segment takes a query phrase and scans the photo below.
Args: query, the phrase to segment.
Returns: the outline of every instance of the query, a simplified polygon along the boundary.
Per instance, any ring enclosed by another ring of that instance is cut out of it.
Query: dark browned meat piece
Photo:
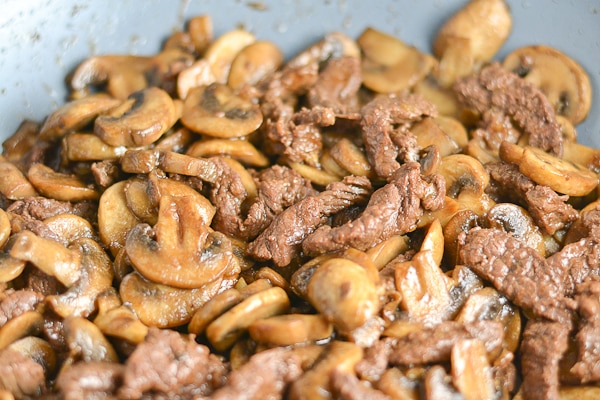
[[[434,105],[418,95],[410,94],[399,96],[380,96],[367,103],[361,110],[362,135],[367,156],[377,175],[387,179],[401,166],[397,159],[403,162],[418,161],[418,153],[419,149],[415,137],[409,130],[410,123],[421,119],[426,116],[435,116],[438,112]]]
[[[391,400],[391,397],[384,393],[372,387],[365,382],[360,380],[353,374],[346,373],[338,370],[335,370],[332,375],[331,380],[333,391],[337,396],[334,398],[341,400],[362,400],[366,399],[375,400]]]
[[[362,82],[362,78],[360,62],[358,57],[345,56],[345,57],[330,59],[320,73],[317,81],[313,87],[308,91],[308,100],[311,107],[319,106],[331,108],[337,116],[342,116],[348,118],[359,118],[359,103],[357,94]]]
[[[464,324],[454,321],[445,321],[437,325],[410,333],[406,336],[398,339],[384,339],[392,342],[389,357],[389,363],[397,365],[426,364],[443,362],[450,360],[451,351],[454,344],[459,340],[476,338],[481,340],[484,344],[488,353],[497,353],[501,348],[504,337],[504,329],[502,323],[495,321],[480,321]]]
[[[482,142],[488,149],[498,151],[502,142],[507,141],[511,143],[517,143],[521,133],[514,127],[509,117],[499,110],[492,108],[484,113],[477,129],[472,132],[472,137],[477,140]]]
[[[55,277],[46,273],[35,267],[31,266],[26,268],[27,285],[26,288],[34,291],[44,296],[60,294],[66,290],[65,286]]]
[[[355,370],[360,378],[370,381],[377,381],[385,371],[387,369],[390,355],[392,350],[392,341],[386,340],[378,340],[372,346],[365,348],[363,358],[359,361],[355,367]]]
[[[299,378],[303,371],[301,357],[292,350],[284,348],[273,348],[253,355],[243,366],[235,370],[229,375],[227,385],[218,390],[211,396],[211,400],[246,400],[273,399],[282,398],[288,384]]]
[[[544,94],[532,84],[526,81],[515,74],[502,68],[499,63],[495,62],[483,68],[479,72],[458,80],[453,88],[459,102],[466,107],[471,108],[482,114],[493,108],[498,109],[513,119],[529,136],[529,144],[561,156],[563,147],[563,140],[553,107]]]
[[[41,197],[26,197],[11,204],[6,211],[12,214],[13,219],[19,220],[16,222],[10,222],[21,224],[18,226],[35,226],[35,221],[41,221],[54,216],[62,214],[73,214],[81,217],[92,223],[96,223],[97,215],[97,205],[91,202],[85,201],[74,203]]]
[[[0,351],[0,389],[6,390],[12,393],[14,397],[19,399],[26,398],[36,398],[42,395],[46,390],[46,381],[45,372],[43,366],[30,358],[17,351],[10,349],[5,349]]]
[[[591,279],[584,282],[577,287],[577,291],[576,300],[578,304],[578,312],[581,318],[579,330],[575,337],[577,343],[578,353],[578,360],[571,370],[574,374],[580,378],[582,383],[586,383],[594,381],[600,381],[600,281],[596,279]]]
[[[558,390],[559,386],[559,362],[568,347],[568,340],[570,329],[570,324],[540,320],[529,320],[524,331],[520,349],[522,354],[521,361],[521,368],[523,375],[523,382],[521,386],[523,391],[523,398],[527,400],[559,400]]]
[[[322,141],[321,128],[333,125],[335,122],[335,112],[330,108],[317,106],[311,109],[303,108],[289,117],[282,117],[276,120],[266,122],[266,138],[269,142],[268,147],[273,154],[286,156],[291,162],[303,162],[312,166],[318,166],[321,150],[323,145]]]
[[[259,234],[271,223],[275,216],[302,199],[310,195],[315,195],[318,193],[312,186],[310,182],[295,171],[285,166],[275,165],[260,172],[257,177],[258,196],[256,200],[250,207],[247,218],[244,222],[244,226],[248,233],[246,236],[251,239],[255,238]]]
[[[224,384],[227,371],[226,367],[210,351],[206,346],[196,343],[192,334],[186,337],[175,331],[151,328],[144,342],[138,345],[126,362],[123,377],[123,385],[119,390],[119,396],[123,398],[139,399],[146,393],[163,393],[175,397],[209,396],[217,388]]]
[[[272,260],[277,266],[284,266],[289,264],[294,256],[299,253],[302,241],[319,226],[325,223],[330,216],[348,207],[365,201],[371,190],[370,181],[364,177],[347,176],[340,182],[335,182],[327,186],[326,190],[316,195],[306,197],[279,214],[272,222],[248,247],[248,253],[258,260]]]
[[[531,311],[536,315],[555,321],[564,322],[570,320],[570,313],[568,309],[573,307],[573,301],[564,296],[564,272],[548,268],[544,258],[539,255],[536,251],[516,239],[511,235],[503,231],[495,229],[482,229],[476,228],[461,237],[460,257],[463,263],[484,279],[492,283],[496,289],[517,305]]]
[[[25,313],[26,312],[34,310],[38,304],[44,301],[44,295],[28,289],[16,290],[17,291],[10,289],[0,294],[0,327],[4,326],[8,321]]]
[[[526,207],[537,225],[546,233],[551,235],[578,219],[579,214],[567,201],[569,196],[559,195],[548,187],[539,185],[521,173],[517,165],[503,162],[486,164],[486,168],[492,179],[493,190],[503,197],[507,197],[507,200],[519,203]]]
[[[111,160],[107,160],[103,161],[97,162],[91,164],[90,170],[93,175],[96,184],[102,188],[106,188],[110,186],[119,178],[120,172],[119,164],[115,161]]]
[[[434,210],[443,206],[445,191],[445,180],[439,175],[421,176],[419,164],[411,162],[403,165],[393,173],[388,184],[374,192],[362,214],[355,220],[340,226],[333,228],[327,225],[322,226],[304,240],[302,245],[304,253],[311,254],[318,254],[351,247],[361,250],[365,250],[390,237],[397,234],[403,234],[414,230],[419,219],[423,214],[424,210]]]
[[[64,400],[96,399],[105,398],[109,398],[116,395],[116,391],[120,387],[124,370],[125,368],[123,364],[106,362],[93,361],[91,362],[80,362],[66,368],[62,369],[56,380],[56,387]]]

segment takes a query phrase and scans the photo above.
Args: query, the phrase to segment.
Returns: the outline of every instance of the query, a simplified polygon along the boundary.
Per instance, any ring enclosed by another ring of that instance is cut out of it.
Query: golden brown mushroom
[[[232,62],[228,77],[227,83],[232,89],[237,90],[241,89],[245,85],[254,85],[267,77],[272,75],[281,65],[283,61],[283,54],[279,48],[273,43],[268,41],[256,41],[243,48],[235,57]]]
[[[27,176],[32,185],[37,189],[37,191],[46,197],[58,200],[69,201],[95,200],[99,198],[99,193],[93,188],[88,186],[80,179],[75,175],[57,172],[42,163],[38,163],[31,166],[28,171]]]

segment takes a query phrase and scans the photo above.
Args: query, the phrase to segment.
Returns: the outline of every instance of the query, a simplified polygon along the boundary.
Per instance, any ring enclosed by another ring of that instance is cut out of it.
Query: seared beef
[[[524,400],[559,400],[558,390],[559,386],[559,362],[568,347],[568,339],[571,326],[567,323],[554,322],[543,320],[528,320],[524,331],[520,349],[521,353],[521,367],[523,375],[522,391]]]
[[[14,397],[18,399],[25,398],[36,398],[43,394],[46,390],[46,378],[43,366],[20,352],[10,349],[0,350],[0,390],[6,390],[12,393]]]
[[[292,350],[280,347],[263,351],[254,355],[242,366],[231,373],[228,378],[227,385],[218,390],[211,396],[211,400],[275,399],[282,398],[288,384],[299,378],[302,373],[302,358]]]
[[[578,312],[581,318],[579,329],[575,337],[578,351],[578,359],[576,364],[572,367],[571,371],[581,379],[582,383],[586,383],[596,381],[600,381],[600,281],[596,279],[590,279],[578,285],[576,299]]]
[[[355,220],[338,227],[322,226],[304,240],[302,245],[304,253],[311,254],[318,254],[351,247],[361,250],[365,250],[394,235],[407,233],[415,229],[418,221],[425,210],[434,210],[443,206],[445,191],[445,181],[441,176],[431,175],[426,177],[420,176],[420,164],[411,162],[403,165],[393,173],[388,184],[374,192],[362,214]]]
[[[26,289],[20,290],[14,290],[10,289],[0,294],[0,328],[5,325],[8,321],[29,311],[35,310],[38,305],[44,300],[44,295],[35,291]]]
[[[384,393],[370,386],[364,381],[359,380],[354,374],[346,373],[339,370],[335,370],[332,375],[331,380],[333,391],[337,396],[334,398],[341,400],[361,400],[365,399],[376,400],[391,400],[391,397]]]
[[[248,253],[258,260],[272,260],[277,266],[284,266],[289,264],[294,256],[298,255],[302,241],[319,226],[325,223],[330,216],[348,207],[365,201],[371,190],[371,185],[369,179],[363,177],[347,176],[342,181],[329,184],[324,191],[316,195],[306,197],[279,214],[273,221],[248,247]]]
[[[97,399],[104,399],[116,396],[116,392],[121,384],[123,373],[125,368],[123,364],[107,362],[93,361],[91,362],[79,362],[61,370],[57,378],[55,386],[64,400]]]
[[[513,73],[502,68],[499,63],[493,62],[478,72],[458,80],[454,87],[454,91],[461,104],[482,114],[491,109],[497,109],[513,119],[529,137],[529,144],[561,156],[563,147],[563,137],[556,119],[554,108],[545,95],[535,86]]]
[[[206,346],[196,343],[193,335],[183,336],[176,331],[151,328],[144,342],[138,345],[126,361],[123,376],[123,385],[119,390],[119,396],[132,399],[139,399],[146,393],[164,393],[172,396],[188,397],[210,395],[216,389],[224,384],[228,370],[225,366]]]
[[[95,181],[98,186],[102,188],[106,188],[110,186],[119,179],[120,171],[119,165],[116,161],[110,160],[106,160],[104,161],[96,162],[91,164],[90,169],[93,175]]]
[[[418,154],[419,150],[415,136],[409,131],[410,123],[419,120],[424,117],[437,115],[437,108],[419,95],[410,94],[399,96],[380,96],[367,103],[361,110],[362,117],[361,122],[363,139],[367,156],[377,175],[384,178],[389,177],[401,166],[397,159],[403,162],[418,161]]]
[[[521,133],[514,127],[509,117],[499,110],[493,108],[484,112],[478,127],[471,133],[472,137],[483,144],[487,148],[497,153],[502,142],[507,141],[511,143],[517,143]]]
[[[573,306],[572,300],[564,297],[564,284],[562,272],[547,268],[546,260],[534,250],[521,242],[508,233],[495,229],[484,229],[474,228],[461,238],[460,258],[464,264],[470,268],[484,279],[492,283],[496,289],[517,305],[528,310],[532,310],[535,315],[555,321],[564,322],[570,320],[570,313],[568,308]]]

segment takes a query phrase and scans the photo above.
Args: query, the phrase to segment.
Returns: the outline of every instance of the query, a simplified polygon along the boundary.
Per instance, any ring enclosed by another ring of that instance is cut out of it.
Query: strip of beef
[[[328,225],[322,226],[304,240],[302,245],[304,253],[311,254],[318,254],[352,247],[361,250],[365,250],[394,235],[407,233],[415,229],[417,223],[425,210],[434,210],[443,206],[445,191],[445,180],[440,175],[432,175],[424,177],[420,174],[420,167],[418,163],[410,162],[403,165],[394,172],[390,179],[389,183],[374,192],[362,214],[355,220],[334,228]]]
[[[5,390],[13,394],[16,399],[31,398],[37,398],[43,394],[46,390],[46,379],[44,369],[42,365],[18,351],[10,349],[0,350],[0,390]]]
[[[10,289],[0,294],[0,327],[4,326],[8,321],[29,311],[35,310],[40,303],[44,301],[44,295],[29,289],[17,290]]]
[[[577,343],[578,353],[578,360],[570,371],[580,378],[582,383],[586,383],[596,381],[600,381],[600,280],[596,279],[590,279],[578,285],[576,299],[578,304],[577,309],[581,318],[579,330],[575,337]]]
[[[359,118],[359,103],[357,94],[362,82],[362,78],[360,60],[358,57],[347,56],[343,57],[330,59],[322,70],[320,71],[318,79],[314,86],[308,92],[308,101],[311,107],[321,106],[331,108],[337,116],[354,119]]]
[[[484,112],[477,128],[472,133],[472,137],[481,143],[486,148],[491,150],[497,155],[502,142],[507,141],[511,143],[517,143],[521,133],[514,127],[509,117],[499,110],[493,108]]]
[[[118,162],[114,160],[106,160],[102,161],[91,163],[90,169],[90,173],[91,172],[97,185],[103,188],[107,188],[117,181],[120,177],[121,173]]]
[[[335,112],[330,108],[317,106],[311,109],[303,108],[289,117],[281,117],[274,121],[266,120],[266,138],[269,142],[268,147],[273,154],[286,156],[288,160],[294,162],[303,162],[311,166],[318,166],[320,154],[323,146],[322,141],[321,128],[333,125],[335,122]]]
[[[524,330],[521,345],[521,368],[523,375],[522,391],[524,400],[559,400],[559,362],[568,347],[568,339],[571,327],[569,323],[562,323],[543,320],[528,320]]]
[[[367,156],[377,175],[387,179],[401,166],[397,159],[403,162],[418,161],[418,147],[416,138],[409,130],[410,124],[421,119],[426,116],[437,116],[437,110],[435,106],[417,94],[408,94],[399,96],[378,96],[365,105],[361,110],[361,119],[362,135]]]
[[[563,149],[563,138],[555,114],[554,108],[543,93],[532,84],[513,73],[502,68],[498,62],[493,62],[476,73],[460,79],[455,83],[454,90],[458,100],[462,105],[473,109],[482,114],[491,109],[498,109],[513,119],[529,137],[529,144],[560,156]]]
[[[279,214],[272,222],[248,247],[248,253],[255,258],[262,261],[271,260],[278,266],[288,265],[294,257],[300,253],[302,241],[319,226],[325,223],[329,216],[355,204],[365,202],[371,190],[370,181],[364,177],[347,176],[342,181],[329,184],[324,191],[316,195],[306,197]]]
[[[301,357],[292,350],[280,347],[263,351],[252,356],[247,363],[235,370],[229,375],[227,384],[218,390],[211,396],[211,400],[275,399],[282,398],[288,385],[299,377],[303,372],[302,365],[303,361]]]
[[[364,357],[355,365],[355,370],[359,377],[366,380],[374,382],[379,380],[388,367],[390,355],[392,351],[393,340],[379,340],[372,345],[364,349]]]
[[[497,354],[501,349],[504,337],[504,328],[501,322],[493,321],[478,321],[464,324],[454,321],[445,321],[437,325],[412,332],[404,337],[397,339],[383,339],[392,341],[389,357],[389,363],[396,365],[427,364],[449,361],[452,348],[459,340],[476,338],[481,340],[489,354]]]
[[[579,218],[579,213],[567,202],[568,196],[564,195],[560,196],[547,186],[539,185],[520,172],[518,165],[502,162],[485,164],[492,180],[494,189],[500,196],[509,196],[508,200],[522,204],[526,207],[537,225],[546,233],[551,235]]]
[[[116,391],[121,385],[124,368],[124,364],[96,361],[79,362],[61,370],[57,378],[55,386],[64,400],[96,399],[116,397]]]
[[[536,315],[554,321],[564,322],[570,320],[570,310],[574,305],[572,299],[564,297],[564,272],[548,268],[544,258],[539,255],[535,250],[516,239],[508,233],[497,229],[483,229],[475,228],[459,237],[460,245],[460,257],[463,263],[484,279],[492,283],[494,287],[515,304],[532,312]]]
[[[126,361],[123,376],[123,384],[119,391],[120,398],[140,399],[144,394],[161,393],[167,394],[173,397],[181,397],[204,396],[212,394],[214,390],[223,385],[228,371],[224,364],[205,346],[195,342],[194,335],[190,335],[186,338],[176,331],[151,328],[143,343],[139,344]]]
[[[360,380],[353,374],[343,372],[339,370],[335,370],[332,374],[331,379],[331,384],[334,392],[337,396],[334,398],[341,400],[361,400],[365,399],[376,400],[391,400],[391,397],[384,393],[372,387],[365,382]]]
[[[256,178],[257,183],[258,195],[256,200],[250,207],[246,218],[244,221],[244,226],[247,232],[246,237],[253,239],[265,229],[272,221],[275,217],[286,209],[307,196],[314,195],[318,193],[312,186],[310,182],[295,171],[287,167],[278,165],[275,165],[271,167],[261,171]]]

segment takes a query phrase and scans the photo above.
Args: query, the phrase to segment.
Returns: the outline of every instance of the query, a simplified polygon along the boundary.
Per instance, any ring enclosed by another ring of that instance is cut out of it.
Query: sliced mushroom
[[[138,344],[143,342],[148,332],[148,326],[141,322],[139,318],[133,311],[130,304],[122,304],[120,296],[113,287],[99,295],[97,299],[98,309],[98,313],[93,322],[101,330],[104,335],[125,340],[131,343]]]
[[[368,88],[379,93],[394,93],[413,87],[427,75],[435,65],[435,61],[433,57],[420,51],[414,47],[405,44],[402,40],[372,28],[368,28],[358,37],[357,42],[363,54],[362,65],[363,84]]]
[[[4,209],[0,209],[0,248],[3,248],[9,238],[11,234],[11,223],[9,217],[7,213]]]
[[[81,238],[74,241],[71,246],[75,247],[82,254],[81,263],[81,278],[65,292],[59,295],[46,296],[46,300],[56,314],[64,318],[74,316],[87,318],[91,314],[96,311],[96,300],[99,295],[112,286],[114,273],[111,260],[99,244],[94,240],[87,238]]]
[[[510,34],[512,27],[512,19],[509,7],[504,0],[474,0],[469,2],[444,23],[438,32],[433,44],[434,53],[438,58],[442,58],[453,38],[458,37],[468,39],[472,56],[476,62],[482,62],[490,60],[502,46]]]
[[[189,289],[198,288],[220,279],[228,268],[232,268],[235,259],[230,242],[225,235],[218,232],[211,232],[206,225],[204,207],[191,196],[178,197],[163,195],[160,200],[158,223],[152,228],[146,224],[140,224],[133,228],[127,237],[125,247],[129,258],[137,271],[151,281],[176,287]]]
[[[80,179],[74,175],[57,172],[45,165],[40,163],[36,163],[29,168],[27,176],[32,185],[36,188],[39,193],[49,198],[64,201],[70,201],[97,200],[100,194],[93,188],[88,186]]]
[[[289,299],[287,293],[282,289],[278,287],[272,287],[250,296],[236,305],[209,324],[206,329],[206,335],[212,345],[219,351],[223,351],[231,347],[234,343],[252,323],[260,319],[269,317],[285,313],[289,309],[290,305]]]
[[[65,363],[63,367],[80,360],[85,362],[98,361],[119,362],[119,358],[114,348],[94,323],[84,318],[78,317],[69,317],[64,320],[64,331],[66,343],[70,351],[69,358]]]
[[[75,241],[81,238],[85,238],[92,239],[96,238],[96,233],[90,222],[82,217],[72,214],[58,214],[58,215],[48,218],[43,221],[45,225],[49,227],[61,239],[61,243],[65,246],[68,246]]]
[[[367,250],[366,253],[378,270],[380,270],[397,256],[400,254],[405,252],[409,247],[409,238],[405,235],[395,235]]]
[[[190,66],[179,73],[177,79],[177,93],[180,99],[185,100],[192,89],[203,86],[207,86],[216,82],[216,78],[213,73],[210,65],[206,59],[199,59]]]
[[[465,339],[459,341],[453,345],[451,353],[451,365],[452,381],[455,387],[469,400],[481,400],[490,399],[494,397],[496,393],[492,370],[484,344],[478,339]]]
[[[158,214],[158,202],[159,198],[154,199],[152,193],[152,184],[149,179],[142,177],[129,178],[123,189],[125,196],[127,206],[132,213],[141,221],[153,226],[157,222]]]
[[[26,260],[17,259],[19,258],[12,257],[3,251],[0,251],[0,283],[6,283],[10,282],[14,279],[21,275],[25,268],[27,264]]]
[[[583,166],[576,163],[566,161],[560,158],[545,152],[537,147],[525,146],[519,166],[519,171],[528,177],[538,184],[547,186],[559,193],[574,196],[584,196],[588,194],[598,186],[598,175]]]
[[[340,181],[342,177],[330,173],[324,170],[303,163],[287,161],[288,166],[297,172],[301,175],[301,176],[310,181],[314,184],[325,187],[329,184],[335,182]]]
[[[162,328],[168,328],[180,326],[190,321],[194,313],[216,294],[220,287],[222,282],[218,279],[203,286],[192,289],[182,289],[149,281],[137,272],[133,272],[124,277],[119,288],[120,295],[125,303],[129,305],[135,314],[144,325]]]
[[[130,149],[125,152],[120,159],[121,168],[125,173],[146,174],[155,170],[158,166],[160,156],[160,152],[153,149]]]
[[[442,88],[434,79],[426,78],[417,83],[413,88],[414,93],[419,94],[428,101],[435,105],[438,111],[439,115],[456,118],[462,117],[463,115],[462,109],[459,105],[458,100],[451,89]]]
[[[557,49],[542,45],[522,47],[512,52],[504,59],[503,67],[515,73],[536,86],[543,92],[554,107],[557,114],[564,116],[575,125],[583,121],[591,108],[592,94],[590,79],[587,73],[576,61]]]
[[[443,230],[440,222],[437,218],[426,228],[425,236],[421,244],[420,251],[431,251],[432,256],[434,261],[437,265],[441,264],[444,253],[444,239]]]
[[[375,178],[375,173],[364,152],[350,140],[347,138],[341,138],[330,150],[330,155],[335,160],[338,165],[351,174],[357,176],[366,176],[370,178]]]
[[[216,77],[216,81],[223,84],[227,82],[232,62],[242,49],[254,42],[256,39],[254,35],[242,29],[236,29],[225,33],[209,45],[204,54],[204,57],[210,65],[214,76]]]
[[[442,162],[437,173],[443,176],[446,181],[447,195],[456,198],[464,189],[478,195],[483,195],[485,189],[489,184],[490,179],[489,175],[481,163],[473,157],[462,154],[456,154],[442,158]]]
[[[82,273],[81,262],[82,254],[77,250],[72,248],[68,248],[53,240],[40,237],[29,231],[22,231],[17,234],[9,252],[10,256],[22,260],[28,261],[32,263],[42,271],[57,278],[63,284],[67,287],[74,285],[80,278]]]
[[[417,122],[411,127],[411,132],[416,136],[417,144],[423,149],[429,146],[435,145],[438,149],[442,157],[457,153],[461,151],[460,146],[447,134],[443,131],[439,125],[435,123],[433,118],[427,117]]]
[[[100,237],[103,243],[110,248],[112,255],[116,256],[120,249],[124,248],[127,235],[132,228],[141,222],[129,208],[127,202],[125,191],[128,181],[119,181],[105,190],[99,200],[98,213],[98,229]]]
[[[248,329],[251,338],[258,342],[266,343],[276,346],[287,346],[329,339],[333,332],[333,327],[329,321],[320,315],[294,314],[287,314],[259,320],[250,325]]]
[[[502,230],[510,234],[518,240],[537,251],[545,258],[546,254],[545,240],[539,228],[525,209],[513,203],[500,203],[493,206],[486,215],[484,221],[488,227]]]
[[[4,349],[18,340],[26,337],[39,335],[42,331],[44,323],[44,318],[40,312],[36,311],[28,311],[20,315],[11,319],[0,328],[0,350]]]
[[[25,197],[36,196],[38,192],[16,165],[0,156],[0,175],[2,178],[0,181],[0,193],[9,200],[17,200]]]
[[[95,119],[94,131],[103,141],[113,146],[124,146],[131,147],[149,145],[159,139],[176,121],[176,110],[172,99],[168,93],[161,89],[152,87],[132,93],[120,106],[113,109],[108,113]]]
[[[226,85],[218,83],[192,89],[185,100],[181,122],[192,131],[213,137],[222,138],[230,138],[246,136],[254,131],[262,124],[263,116],[258,105],[253,103],[238,96]]]
[[[19,126],[15,132],[2,143],[2,156],[7,160],[11,162],[17,163],[24,159],[25,155],[29,152],[34,145],[38,141],[40,125],[36,122],[25,119]],[[0,160],[4,160],[0,155]]]
[[[119,105],[121,101],[103,93],[98,93],[75,100],[67,103],[55,111],[47,117],[40,130],[39,136],[41,140],[51,141],[63,137],[66,133],[73,132],[87,125],[99,115]]]
[[[355,41],[346,35],[340,32],[332,32],[327,34],[320,40],[294,56],[285,65],[286,69],[291,70],[312,65],[318,65],[332,58],[340,58],[344,56],[356,57],[360,57],[360,50]]]
[[[453,36],[444,36],[444,43],[439,46],[443,48],[443,54],[441,54],[438,66],[434,74],[439,84],[444,88],[451,88],[455,81],[459,78],[467,75],[472,72],[475,66],[475,60],[473,56],[473,50],[471,47],[471,39],[465,37]]]
[[[197,54],[202,54],[208,46],[213,41],[213,26],[211,17],[207,15],[200,15],[192,18],[188,21],[187,29],[195,48]]]
[[[458,261],[459,236],[463,233],[465,233],[476,226],[479,220],[479,215],[472,210],[466,209],[457,212],[448,222],[443,228],[444,242],[444,260],[450,267],[454,267]]]
[[[227,157],[232,158],[246,165],[263,168],[269,166],[270,160],[249,141],[245,140],[210,139],[208,140],[200,140],[193,143],[186,152],[186,154],[195,157],[202,157],[207,158],[217,156]]]
[[[273,43],[268,41],[256,41],[243,48],[235,57],[232,61],[227,81],[227,83],[233,90],[238,90],[247,85],[253,86],[271,75],[278,70],[283,61],[283,54],[279,48]]]
[[[54,372],[57,366],[57,356],[53,348],[46,340],[33,336],[27,336],[10,344],[7,348],[18,352],[42,365],[47,376],[51,376]]]
[[[166,172],[179,174],[181,175],[198,177],[204,181],[214,183],[218,175],[217,167],[215,165],[211,160],[191,156],[174,152],[164,152],[160,154],[159,164],[161,169]]]
[[[71,161],[85,161],[108,160],[112,160],[117,159],[125,153],[126,149],[123,145],[117,147],[109,145],[97,136],[93,134],[85,133],[74,133],[67,136],[63,145],[66,152],[67,158]]]
[[[600,173],[600,149],[590,147],[574,141],[565,141],[563,148],[563,160],[573,163],[579,164],[587,168],[596,173]]]
[[[367,270],[353,261],[343,258],[333,258],[323,262],[313,273],[307,287],[307,296],[309,301],[325,318],[333,323],[336,328],[343,332],[349,332],[363,325],[376,314],[380,306],[376,284],[370,278]]]

